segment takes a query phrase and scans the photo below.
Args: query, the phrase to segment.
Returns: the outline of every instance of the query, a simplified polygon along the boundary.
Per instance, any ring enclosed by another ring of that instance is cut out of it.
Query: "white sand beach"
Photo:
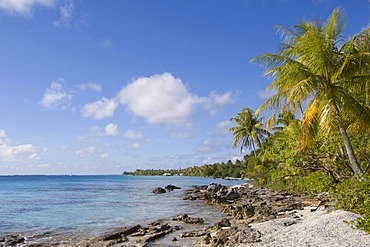
[[[266,246],[299,246],[342,247],[361,247],[370,246],[370,234],[365,234],[365,232],[355,228],[353,225],[343,222],[355,220],[359,216],[353,213],[341,210],[329,211],[325,209],[319,209],[314,212],[310,212],[310,208],[306,208],[305,210],[299,210],[295,215],[300,217],[298,218],[291,217],[272,220],[260,223],[252,223],[251,226],[262,233],[261,242],[255,243],[250,243],[247,245],[239,245],[242,246],[251,246],[255,247]]]

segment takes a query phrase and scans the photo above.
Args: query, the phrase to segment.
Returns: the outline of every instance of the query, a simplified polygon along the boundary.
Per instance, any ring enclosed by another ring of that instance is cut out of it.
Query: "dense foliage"
[[[280,51],[275,54],[262,54],[252,60],[267,67],[266,74],[273,80],[268,89],[277,92],[258,108],[257,114],[266,109],[275,111],[265,123],[268,128],[273,128],[279,123],[278,119],[292,112],[300,111],[300,119],[291,121],[269,137],[259,150],[260,161],[255,161],[246,176],[254,177],[262,184],[271,188],[310,194],[317,194],[324,191],[331,191],[331,196],[337,200],[337,206],[360,214],[364,217],[358,219],[357,226],[370,233],[370,202],[369,181],[370,149],[369,145],[370,115],[369,99],[370,95],[370,28],[365,29],[345,42],[341,34],[345,26],[342,10],[339,8],[335,10],[325,23],[317,19],[310,21],[303,21],[292,28],[278,27],[283,39]]]
[[[283,38],[280,51],[275,54],[262,54],[252,60],[267,67],[265,73],[273,80],[268,89],[277,92],[268,99],[260,107],[257,112],[267,109],[276,111],[267,121],[267,127],[273,125],[278,114],[287,110],[296,110],[301,107],[301,121],[299,143],[301,148],[312,147],[318,134],[323,134],[327,135],[335,131],[340,131],[350,164],[356,176],[360,177],[364,174],[355,155],[351,141],[348,135],[348,127],[355,125],[366,129],[370,128],[370,111],[368,102],[369,94],[370,58],[369,54],[370,48],[370,28],[364,30],[344,43],[342,33],[345,26],[342,10],[339,8],[334,11],[325,23],[317,19],[310,21],[303,21],[290,28],[280,27],[279,31]],[[305,106],[304,111],[301,106]]]

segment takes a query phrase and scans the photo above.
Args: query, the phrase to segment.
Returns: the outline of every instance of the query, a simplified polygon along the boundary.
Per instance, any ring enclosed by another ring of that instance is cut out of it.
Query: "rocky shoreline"
[[[269,232],[269,227],[274,231],[271,225],[261,229],[257,225],[269,222],[280,225],[279,232],[300,223],[305,216],[301,213],[305,210],[306,214],[312,214],[320,209],[331,208],[331,203],[326,194],[321,195],[316,198],[312,198],[270,191],[262,188],[255,188],[249,183],[228,187],[213,183],[209,185],[195,186],[185,192],[183,200],[201,200],[205,203],[213,205],[225,214],[225,218],[214,224],[205,224],[204,219],[184,214],[178,215],[166,220],[159,220],[144,226],[138,224],[115,229],[94,237],[81,237],[54,236],[46,234],[28,236],[20,234],[8,235],[0,239],[0,246],[28,246],[32,247],[41,246],[79,246],[84,247],[123,246],[127,247],[132,246],[216,246],[241,246],[245,245],[262,246],[268,245],[266,241],[272,242],[272,239],[266,240]],[[165,189],[155,188],[152,193],[165,193],[174,189],[182,189],[169,184]]]

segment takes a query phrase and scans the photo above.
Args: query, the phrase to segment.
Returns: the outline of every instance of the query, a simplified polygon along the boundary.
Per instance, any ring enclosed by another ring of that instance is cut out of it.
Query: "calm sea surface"
[[[114,227],[140,223],[144,224],[159,219],[166,219],[181,213],[207,218],[221,217],[222,215],[210,206],[204,206],[203,202],[182,200],[184,191],[194,185],[202,185],[216,182],[225,185],[238,184],[242,182],[217,179],[193,177],[164,177],[160,176],[156,177],[122,176],[116,176],[0,176],[0,236],[7,233],[22,232],[36,233],[47,232],[88,232],[92,234],[98,233]],[[165,187],[169,183],[183,188],[164,194],[156,195],[151,192],[154,187]]]

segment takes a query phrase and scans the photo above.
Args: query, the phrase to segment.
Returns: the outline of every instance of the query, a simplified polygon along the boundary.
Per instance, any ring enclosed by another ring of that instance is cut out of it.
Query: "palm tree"
[[[356,176],[363,177],[363,172],[357,160],[347,132],[347,127],[353,123],[366,129],[370,128],[369,90],[370,72],[370,28],[365,29],[347,41],[343,43],[341,33],[345,26],[343,19],[343,11],[337,7],[325,23],[316,19],[312,21],[303,21],[291,29],[283,27],[277,27],[284,40],[281,50],[276,54],[263,54],[251,60],[267,67],[265,74],[274,80],[267,88],[277,91],[274,95],[264,102],[256,112],[257,114],[263,110],[272,109],[276,112],[265,122],[268,129],[275,124],[277,115],[286,110],[297,110],[300,105],[307,106],[301,117],[301,124],[300,145],[303,149],[312,145],[315,137],[318,132],[328,134],[334,130],[339,130],[342,136],[350,162]]]
[[[236,147],[241,143],[241,152],[243,149],[243,147],[251,147],[254,153],[255,158],[257,156],[256,152],[256,148],[261,146],[262,142],[269,133],[269,132],[265,130],[261,122],[263,118],[258,118],[250,108],[245,107],[234,117],[229,120],[236,123],[236,126],[227,130],[233,132],[234,140],[233,146]]]
[[[288,110],[284,111],[279,114],[275,124],[275,127],[271,128],[275,131],[282,131],[285,127],[289,126],[292,122],[297,120],[292,112]]]

